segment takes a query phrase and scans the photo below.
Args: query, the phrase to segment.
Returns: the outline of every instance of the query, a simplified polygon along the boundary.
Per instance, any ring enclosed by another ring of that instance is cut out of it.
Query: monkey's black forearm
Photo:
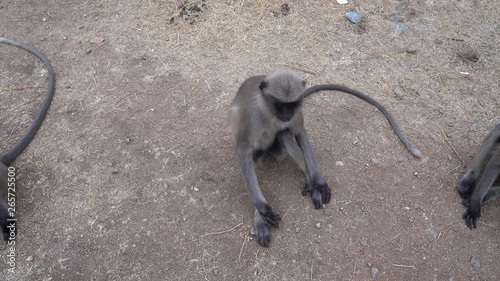
[[[425,156],[420,152],[420,150],[413,146],[403,134],[400,129],[392,115],[387,111],[387,109],[378,102],[372,98],[358,91],[349,88],[345,86],[334,84],[324,84],[320,85],[316,85],[306,89],[303,94],[303,98],[304,98],[316,92],[328,90],[337,91],[343,92],[357,97],[373,105],[379,109],[384,115],[390,124],[396,134],[400,140],[405,146],[410,153],[419,158],[424,160]]]
[[[331,191],[319,170],[316,163],[310,142],[304,129],[303,129],[297,134],[296,138],[298,145],[303,152],[304,158],[306,165],[310,178],[310,182],[306,182],[306,185],[302,194],[305,195],[310,192],[312,196],[312,199],[316,209],[321,208],[323,204],[328,204],[330,200],[331,196]]]

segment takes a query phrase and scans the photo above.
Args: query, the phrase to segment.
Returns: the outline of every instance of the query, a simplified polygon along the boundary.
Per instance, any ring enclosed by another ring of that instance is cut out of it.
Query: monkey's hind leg
[[[254,216],[254,224],[253,229],[259,243],[264,247],[268,247],[270,242],[269,228],[270,226],[277,227],[281,219],[279,215],[273,212],[272,208],[268,205],[266,200],[260,189],[255,171],[255,163],[252,158],[251,153],[247,153],[242,149],[238,149],[237,154],[238,160],[242,171],[246,186],[250,194],[250,197],[255,209]]]

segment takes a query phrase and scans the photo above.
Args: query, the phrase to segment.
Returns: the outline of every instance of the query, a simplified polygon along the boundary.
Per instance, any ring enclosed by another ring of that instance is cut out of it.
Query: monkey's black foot
[[[327,204],[330,202],[331,196],[331,190],[328,186],[326,182],[317,180],[316,180],[311,184],[306,184],[302,193],[303,196],[305,196],[309,193],[311,193],[312,199],[316,209],[320,209],[321,208],[323,204]]]
[[[475,229],[477,226],[476,221],[477,223],[477,219],[481,216],[481,210],[480,206],[469,206],[463,216],[464,221],[465,219],[465,224],[471,229]]]
[[[270,239],[269,230],[269,226],[278,227],[281,219],[279,215],[273,212],[271,207],[266,204],[258,210],[255,215],[254,220],[254,227],[253,231],[257,238],[259,244],[264,247],[269,247]]]

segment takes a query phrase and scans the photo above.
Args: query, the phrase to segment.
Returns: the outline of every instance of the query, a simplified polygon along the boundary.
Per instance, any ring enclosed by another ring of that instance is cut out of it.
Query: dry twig
[[[456,156],[458,157],[464,167],[466,167],[466,165],[465,163],[456,150],[452,144],[449,140],[444,131],[440,126],[440,129],[445,140],[451,148]]]
[[[241,226],[244,223],[241,223],[235,226],[230,229],[222,231],[216,232],[207,233],[202,235],[201,236],[201,237],[205,236],[214,235],[223,234],[231,231]]]

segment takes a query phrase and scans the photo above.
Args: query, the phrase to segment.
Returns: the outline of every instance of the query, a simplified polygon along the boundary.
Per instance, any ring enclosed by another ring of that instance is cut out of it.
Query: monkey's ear
[[[259,87],[259,88],[261,91],[265,88],[267,87],[267,83],[268,82],[265,81],[261,82],[260,86]]]

